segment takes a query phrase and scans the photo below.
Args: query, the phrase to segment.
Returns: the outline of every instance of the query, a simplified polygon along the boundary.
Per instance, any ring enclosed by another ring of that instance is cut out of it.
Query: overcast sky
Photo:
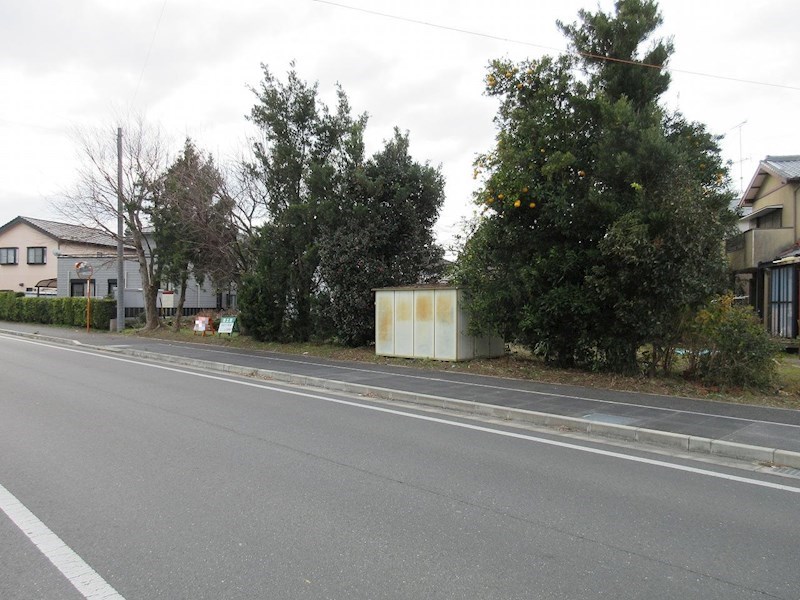
[[[169,133],[177,152],[187,134],[222,162],[236,158],[247,145],[249,126],[245,119],[255,99],[246,87],[260,82],[262,62],[282,77],[293,59],[303,80],[318,81],[323,98],[332,100],[335,81],[342,83],[355,113],[368,112],[367,152],[376,152],[395,126],[409,131],[414,158],[441,166],[446,179],[446,197],[436,234],[445,243],[456,230],[459,218],[472,214],[472,165],[475,155],[493,147],[496,101],[483,95],[487,63],[493,58],[530,59],[565,50],[567,44],[555,25],[556,19],[574,22],[579,8],[598,9],[597,1],[444,0],[341,0],[339,4],[437,25],[427,26],[311,0],[26,0],[0,0],[0,225],[19,215],[62,220],[52,206],[75,183],[76,147],[74,128],[115,125],[115,116],[133,109]],[[800,3],[794,0],[662,0],[663,36],[674,37],[673,84],[663,101],[724,137],[724,157],[732,162],[737,192],[741,173],[745,186],[765,155],[800,154],[800,36]],[[598,6],[611,11],[614,2],[602,0]],[[448,27],[486,35],[472,35]]]

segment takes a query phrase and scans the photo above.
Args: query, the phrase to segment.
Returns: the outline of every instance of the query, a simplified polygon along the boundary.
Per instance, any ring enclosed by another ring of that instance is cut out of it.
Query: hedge
[[[86,326],[86,299],[82,297],[18,297],[15,293],[0,292],[0,320],[10,321],[77,326]],[[116,318],[116,301],[107,299],[91,299],[91,327],[97,329],[108,329],[112,318]]]

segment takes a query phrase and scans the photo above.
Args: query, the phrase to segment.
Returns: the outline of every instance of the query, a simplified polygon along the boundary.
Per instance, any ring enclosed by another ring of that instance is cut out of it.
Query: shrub
[[[26,322],[42,323],[46,324],[51,322],[51,317],[49,309],[49,299],[38,297],[36,298],[29,298],[21,303],[22,320]]]
[[[704,308],[700,310],[689,328],[690,362],[689,374],[708,384],[724,387],[747,387],[765,389],[773,383],[776,372],[775,357],[779,350],[778,344],[772,340],[768,332],[750,307],[734,305],[733,296],[728,294],[714,299]]]
[[[38,297],[32,298],[20,297],[13,293],[0,293],[0,320],[49,324],[56,324],[80,326],[86,326],[86,299],[74,297]],[[97,299],[91,299],[91,327],[98,329],[108,329],[110,320],[116,316],[116,304],[115,300]]]

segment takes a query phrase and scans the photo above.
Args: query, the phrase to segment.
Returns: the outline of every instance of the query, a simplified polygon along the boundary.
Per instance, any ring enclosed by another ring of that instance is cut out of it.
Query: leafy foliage
[[[234,201],[225,195],[222,176],[216,167],[212,158],[199,151],[191,140],[187,139],[182,153],[161,178],[154,184],[153,201],[149,213],[154,230],[155,256],[162,281],[175,285],[180,291],[174,326],[178,330],[190,274],[201,284],[209,277],[219,289],[236,278],[234,248],[236,241],[236,231],[231,218]]]
[[[332,319],[337,338],[348,345],[361,345],[374,338],[374,317],[372,288],[413,284],[436,275],[443,251],[434,242],[432,229],[440,209],[444,183],[438,169],[414,161],[409,154],[409,136],[395,129],[393,138],[386,142],[385,147],[356,172],[346,197],[341,198],[324,224],[320,242],[320,272],[327,291],[327,315]]]
[[[580,12],[581,23],[561,27],[579,55],[522,62],[493,61],[487,80],[487,93],[501,100],[496,122],[499,130],[495,150],[476,159],[476,176],[483,175],[484,183],[475,200],[484,207],[484,218],[459,261],[459,280],[473,289],[471,305],[477,329],[495,329],[523,343],[560,365],[629,372],[638,370],[637,351],[644,343],[655,347],[651,371],[677,337],[685,310],[701,306],[711,295],[724,289],[724,259],[721,244],[734,219],[728,208],[727,171],[720,158],[717,142],[701,124],[687,122],[679,113],[669,113],[657,103],[670,81],[667,72],[635,63],[665,64],[672,50],[671,43],[656,41],[640,60],[638,51],[661,22],[655,1],[618,0],[615,14]],[[580,65],[586,76],[575,75]]]
[[[314,327],[312,320],[312,299],[319,290],[318,268],[319,264],[318,239],[326,202],[341,196],[352,166],[361,162],[363,154],[362,132],[366,122],[366,115],[353,120],[345,93],[339,87],[336,111],[332,112],[318,100],[317,86],[308,84],[297,77],[293,64],[285,83],[278,80],[263,66],[264,77],[259,87],[252,90],[259,101],[251,110],[250,120],[258,127],[262,138],[253,141],[254,160],[247,170],[260,191],[269,220],[258,232],[258,270],[243,278],[240,300],[245,327],[263,339],[308,340]],[[263,297],[253,292],[255,288],[267,293]],[[273,252],[271,257],[260,256],[263,251]],[[274,273],[262,269],[278,269]]]
[[[259,127],[263,139],[254,142],[254,160],[248,171],[261,192],[268,219],[258,232],[254,253],[255,263],[243,279],[239,297],[243,327],[260,340],[299,341],[330,335],[348,344],[363,344],[371,338],[375,322],[371,289],[382,286],[415,283],[442,255],[433,241],[432,228],[441,205],[443,182],[439,170],[414,162],[409,154],[409,138],[397,131],[382,151],[365,161],[363,137],[367,115],[353,119],[345,93],[337,87],[338,102],[334,112],[318,100],[316,87],[301,81],[292,67],[285,82],[278,81],[264,66],[264,80],[255,92],[259,101],[251,112],[251,120]]]
[[[766,389],[773,384],[776,376],[776,356],[781,348],[774,342],[753,311],[752,307],[734,304],[732,293],[712,299],[707,306],[700,310],[688,327],[687,338],[691,345],[689,374],[708,384],[726,387],[750,387]]]
[[[78,297],[20,297],[13,293],[0,292],[0,320],[19,322],[81,326],[86,327],[86,298]],[[97,299],[91,299],[91,327],[98,329],[108,329],[110,320],[116,317],[116,304],[115,300]]]
[[[266,224],[260,230],[254,251],[257,261],[243,277],[239,297],[241,323],[246,332],[259,340],[287,341],[293,339],[292,323],[287,307],[289,299],[285,291],[289,288],[290,266],[282,237],[284,230],[272,224]]]

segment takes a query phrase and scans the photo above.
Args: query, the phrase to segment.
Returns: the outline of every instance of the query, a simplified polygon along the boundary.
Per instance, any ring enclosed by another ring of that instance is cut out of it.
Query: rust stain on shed
[[[453,324],[453,295],[445,293],[436,295],[436,319],[439,324]]]
[[[416,313],[416,321],[431,321],[433,313],[433,293],[416,293],[416,303],[415,307]]]
[[[378,295],[378,321],[377,325],[378,331],[378,340],[381,342],[389,342],[392,340],[393,324],[393,299],[391,295]]]
[[[411,298],[412,294],[408,293],[397,293],[395,297],[396,303],[396,317],[398,321],[412,321],[412,300]]]

